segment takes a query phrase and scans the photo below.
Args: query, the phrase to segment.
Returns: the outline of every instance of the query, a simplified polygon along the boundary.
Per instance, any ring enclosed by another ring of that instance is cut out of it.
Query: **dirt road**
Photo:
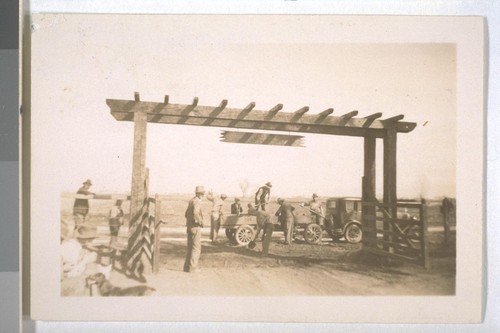
[[[368,259],[361,251],[361,245],[327,240],[318,245],[309,245],[299,239],[291,246],[284,245],[282,233],[274,233],[269,257],[260,257],[261,243],[257,242],[257,247],[252,250],[234,245],[221,235],[219,244],[211,245],[206,229],[202,238],[202,255],[200,261],[201,272],[195,273],[186,273],[182,271],[186,247],[183,228],[174,228],[168,233],[169,237],[162,238],[159,274],[146,274],[147,284],[156,289],[155,295],[251,296],[346,295],[453,295],[455,288],[455,256],[441,255],[432,257],[432,268],[427,271],[419,266],[397,262],[389,263],[376,262],[372,259]],[[62,295],[89,295],[84,288],[84,277],[96,271],[96,265],[89,265],[86,272],[80,277],[62,280]],[[123,287],[137,285],[137,281],[132,280],[117,271],[112,271],[110,279],[114,285]]]

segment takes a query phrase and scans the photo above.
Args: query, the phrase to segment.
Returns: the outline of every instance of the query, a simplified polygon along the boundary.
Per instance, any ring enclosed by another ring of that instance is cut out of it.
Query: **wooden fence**
[[[375,207],[375,214],[363,214],[363,231],[364,235],[363,244],[363,249],[368,252],[387,257],[394,257],[419,264],[428,269],[430,267],[429,260],[427,226],[423,203],[399,202],[393,207],[376,202],[363,202],[363,206],[371,207]],[[412,214],[411,219],[409,216],[403,217],[391,213],[405,208],[417,214]]]

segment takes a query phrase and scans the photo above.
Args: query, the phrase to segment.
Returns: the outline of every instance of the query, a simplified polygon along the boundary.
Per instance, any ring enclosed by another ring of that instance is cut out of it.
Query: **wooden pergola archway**
[[[146,175],[145,159],[147,131],[147,123],[159,123],[177,125],[207,126],[231,128],[324,134],[360,137],[364,138],[364,173],[362,185],[362,198],[364,203],[376,201],[376,138],[383,139],[383,204],[387,209],[389,215],[397,216],[397,133],[410,133],[416,127],[416,123],[402,121],[404,115],[383,119],[381,112],[358,118],[358,111],[354,111],[338,116],[332,115],[334,110],[330,108],[317,114],[306,114],[310,110],[307,106],[293,112],[281,112],[283,105],[279,104],[269,110],[256,110],[254,101],[244,108],[227,107],[228,101],[223,99],[218,106],[208,106],[198,105],[198,98],[194,98],[192,104],[171,104],[167,95],[162,103],[140,101],[139,93],[135,93],[135,100],[122,100],[110,99],[106,101],[114,118],[120,121],[134,121],[134,146],[132,179],[130,232],[132,236],[137,230],[141,207],[146,199],[145,187]],[[375,222],[375,205],[363,206],[363,227],[374,228]],[[131,237],[137,241],[138,237]]]

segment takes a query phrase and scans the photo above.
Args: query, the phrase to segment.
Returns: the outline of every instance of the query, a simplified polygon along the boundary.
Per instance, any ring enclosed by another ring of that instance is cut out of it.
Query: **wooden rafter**
[[[278,104],[269,111],[263,111],[255,110],[255,101],[251,103],[243,109],[227,107],[228,103],[225,99],[217,107],[198,105],[198,98],[194,97],[192,104],[171,104],[167,95],[162,103],[140,101],[138,93],[133,100],[122,100],[110,99],[106,101],[111,110],[112,115],[118,120],[125,121],[132,121],[136,112],[146,112],[148,122],[187,125],[224,127],[310,133],[341,135],[362,137],[369,135],[380,138],[385,136],[385,130],[391,126],[395,126],[397,132],[404,133],[410,132],[416,127],[416,123],[406,122],[401,122],[395,117],[384,120],[375,119],[374,115],[363,118],[356,117],[357,110],[341,116],[330,116],[334,110],[330,108],[318,114],[305,114],[310,108],[304,107],[294,112],[280,112],[284,105]]]

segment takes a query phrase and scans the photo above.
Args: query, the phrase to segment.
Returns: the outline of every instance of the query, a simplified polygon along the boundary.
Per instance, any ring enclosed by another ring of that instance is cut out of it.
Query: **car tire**
[[[312,223],[307,225],[304,231],[304,237],[305,241],[309,244],[317,244],[321,241],[323,229],[317,224]]]
[[[352,244],[355,244],[361,242],[363,234],[362,230],[360,225],[356,223],[350,223],[346,228],[344,233],[344,237],[346,241]]]
[[[234,237],[237,244],[241,246],[245,246],[247,245],[253,240],[255,232],[253,228],[247,225],[242,225],[237,228]]]
[[[226,236],[230,241],[235,242],[235,231],[237,231],[233,228],[226,228],[225,231]]]

